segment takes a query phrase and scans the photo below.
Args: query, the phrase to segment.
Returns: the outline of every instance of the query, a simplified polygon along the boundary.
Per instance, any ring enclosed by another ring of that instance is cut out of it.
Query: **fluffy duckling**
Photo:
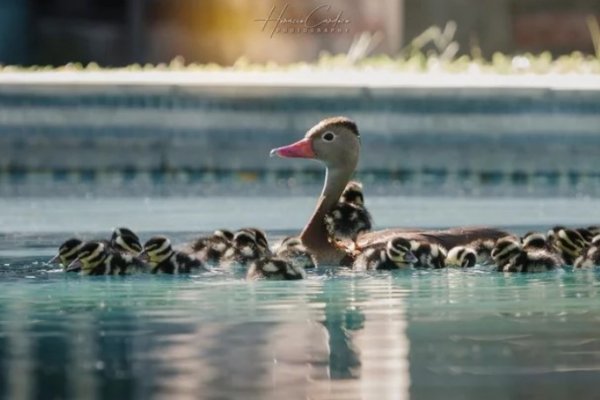
[[[268,256],[272,254],[269,245],[268,240],[266,234],[263,230],[252,227],[247,228],[243,228],[237,231],[242,233],[242,231],[247,232],[253,235],[255,239],[256,244],[260,253],[262,257]]]
[[[203,271],[207,270],[201,261],[182,252],[173,250],[170,240],[166,237],[162,236],[156,236],[149,239],[144,245],[143,250],[139,257],[144,261],[148,263],[150,267],[150,272],[154,274],[159,273],[174,274],[185,273],[189,273],[193,270]]]
[[[231,231],[224,229],[221,229],[214,231],[212,235],[199,238],[194,241],[191,246],[191,251],[195,257],[205,263],[215,265],[219,264],[225,253],[231,246],[234,235]]]
[[[435,244],[413,240],[411,243],[411,250],[417,259],[417,262],[413,265],[418,268],[427,268],[439,269],[447,267],[446,266],[445,262],[447,255],[446,249],[441,246]]]
[[[71,238],[62,243],[59,247],[58,252],[53,258],[48,261],[49,264],[53,264],[59,262],[65,268],[75,260],[84,245],[83,241],[77,238]]]
[[[558,226],[551,229],[548,233],[548,238],[550,243],[556,251],[568,265],[572,265],[576,258],[580,256],[589,243],[584,238],[577,230],[565,228],[565,227]]]
[[[455,246],[449,251],[445,261],[446,265],[455,267],[468,268],[475,266],[477,262],[477,252],[473,248],[466,246]]]
[[[600,233],[592,239],[591,243],[574,262],[573,265],[576,269],[581,269],[592,268],[596,266],[600,266]]]
[[[491,253],[491,256],[494,262],[497,267],[498,271],[504,271],[505,266],[506,266],[515,258],[519,255],[522,249],[520,241],[516,238],[511,236],[507,236],[497,240],[494,248]]]
[[[253,262],[266,256],[265,253],[264,247],[258,244],[256,234],[253,230],[243,229],[236,232],[233,238],[231,247],[224,254],[221,265],[226,266],[239,265],[237,266],[248,267]]]
[[[124,227],[114,229],[110,240],[110,244],[113,249],[121,253],[128,253],[134,255],[139,254],[142,250],[142,246],[139,238],[133,231],[128,228]]]
[[[353,265],[353,269],[358,270],[392,270],[410,267],[419,261],[412,251],[412,246],[410,241],[401,237],[390,239],[386,244],[367,248],[357,257]]]
[[[251,262],[247,272],[247,280],[265,279],[280,280],[295,280],[304,279],[305,275],[304,269],[284,259],[277,257],[264,257]]]
[[[67,266],[66,271],[69,272],[79,271],[84,275],[124,275],[132,272],[140,265],[139,260],[136,260],[135,257],[129,254],[122,254],[113,250],[105,243],[98,241],[92,241],[84,244],[81,248],[76,258]]]
[[[365,206],[362,186],[359,182],[351,181],[347,185],[339,200],[338,204],[325,216],[325,223],[331,242],[347,240],[352,240],[355,249],[359,249],[356,242],[357,237],[361,234],[370,231],[372,227],[372,220],[370,214]]]
[[[311,256],[298,237],[294,237],[290,236],[283,239],[283,240],[275,252],[275,256],[291,263],[297,268],[308,269],[315,267],[315,263]]]
[[[564,262],[561,257],[554,253],[541,248],[527,250],[523,248],[519,240],[513,237],[506,237],[498,240],[496,246],[492,252],[492,256],[497,266],[497,270],[501,272],[544,272],[558,268],[564,264]]]

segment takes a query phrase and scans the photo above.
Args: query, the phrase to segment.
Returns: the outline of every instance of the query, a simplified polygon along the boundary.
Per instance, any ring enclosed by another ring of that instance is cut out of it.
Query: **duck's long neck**
[[[300,235],[302,242],[315,257],[318,264],[338,264],[347,254],[328,241],[328,234],[324,220],[325,216],[337,203],[345,187],[349,181],[354,169],[328,168],[326,171],[325,183],[316,208],[311,218]]]

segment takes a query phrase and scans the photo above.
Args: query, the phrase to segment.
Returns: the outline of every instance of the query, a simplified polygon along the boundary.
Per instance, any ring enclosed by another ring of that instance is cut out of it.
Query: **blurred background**
[[[496,51],[513,53],[549,51],[556,55],[578,51],[593,53],[594,47],[586,22],[588,16],[600,16],[600,0],[383,0],[379,1],[355,0],[300,1],[246,0],[0,0],[0,63],[7,64],[61,65],[71,62],[95,62],[104,66],[121,66],[133,63],[155,63],[168,62],[176,56],[183,56],[186,62],[231,64],[243,56],[254,62],[274,61],[281,63],[316,59],[321,52],[344,53],[349,49],[355,35],[364,31],[380,33],[374,53],[397,54],[408,42],[432,25],[444,26],[450,19],[457,22],[455,38],[460,46],[459,53],[470,53],[477,47],[486,58]],[[321,22],[328,18],[336,18],[341,12],[342,32],[311,34],[283,32],[287,28],[302,26],[289,21],[305,18]],[[260,22],[270,16],[274,18],[281,17],[288,20],[280,24],[281,31],[271,35],[276,22]]]

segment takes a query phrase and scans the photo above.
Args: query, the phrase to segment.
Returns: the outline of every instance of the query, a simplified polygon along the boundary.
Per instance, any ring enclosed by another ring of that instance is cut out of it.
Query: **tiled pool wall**
[[[56,182],[77,180],[92,183],[120,176],[120,181],[180,182],[220,180],[272,182],[283,179],[320,180],[320,165],[302,160],[281,160],[268,158],[269,149],[298,139],[316,122],[325,116],[346,115],[356,120],[361,132],[363,147],[359,169],[362,177],[372,181],[393,181],[401,185],[449,186],[498,184],[554,187],[566,193],[584,190],[588,194],[600,194],[600,176],[597,159],[600,154],[600,91],[523,88],[408,88],[225,87],[166,85],[134,85],[14,84],[0,86],[0,182],[15,184],[49,178]]]

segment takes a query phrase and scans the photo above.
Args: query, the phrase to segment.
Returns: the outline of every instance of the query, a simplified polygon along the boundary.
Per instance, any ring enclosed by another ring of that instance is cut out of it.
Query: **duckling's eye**
[[[335,138],[335,134],[329,130],[322,135],[322,139],[327,142],[330,142],[334,140]]]

